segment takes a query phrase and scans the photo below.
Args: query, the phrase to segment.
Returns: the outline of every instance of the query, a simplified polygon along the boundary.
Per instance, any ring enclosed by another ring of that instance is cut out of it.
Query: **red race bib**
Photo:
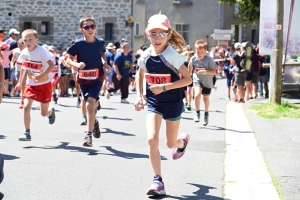
[[[23,61],[22,67],[26,69],[26,70],[30,70],[36,72],[40,72],[41,68],[42,68],[42,64],[40,63],[29,61],[25,61],[24,63]]]
[[[99,76],[99,70],[97,69],[92,69],[90,70],[81,70],[78,72],[80,80],[81,79],[90,80],[94,80],[98,78]]]
[[[206,68],[195,68],[195,72],[199,72],[201,70],[206,70]]]
[[[58,73],[60,71],[58,69],[54,69],[50,72],[54,73]]]
[[[145,76],[146,80],[149,85],[153,85],[160,84],[171,83],[171,75],[169,74],[156,74],[146,73]]]

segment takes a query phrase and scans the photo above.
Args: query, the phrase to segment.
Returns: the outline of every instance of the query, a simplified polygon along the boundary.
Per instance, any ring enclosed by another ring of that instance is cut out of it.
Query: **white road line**
[[[230,102],[226,108],[226,135],[225,139],[226,143],[226,154],[224,163],[225,167],[224,190],[224,199],[237,200],[279,200],[279,197],[272,183],[271,177],[268,171],[261,152],[258,146],[252,130],[246,117],[241,104]]]

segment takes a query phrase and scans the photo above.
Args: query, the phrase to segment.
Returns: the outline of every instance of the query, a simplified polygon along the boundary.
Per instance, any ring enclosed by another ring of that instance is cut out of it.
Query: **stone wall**
[[[62,46],[67,47],[71,40],[83,36],[79,31],[79,21],[81,17],[88,15],[93,15],[95,19],[97,27],[97,32],[96,36],[104,38],[105,36],[105,23],[113,23],[113,40],[109,41],[105,43],[119,41],[123,38],[126,38],[129,42],[131,39],[131,28],[125,26],[125,22],[131,14],[131,0],[47,0],[43,1],[37,0],[0,0],[0,26],[8,31],[11,27],[21,31],[24,31],[24,22],[31,22],[31,27],[38,31],[41,44],[45,43],[49,45],[53,43],[57,48]],[[41,26],[42,22],[46,22],[48,30],[46,34],[41,35]]]

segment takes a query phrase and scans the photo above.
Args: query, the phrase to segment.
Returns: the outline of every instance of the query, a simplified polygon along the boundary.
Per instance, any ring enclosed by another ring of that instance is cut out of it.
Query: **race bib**
[[[60,71],[58,69],[54,69],[50,72],[53,73],[58,73]]]
[[[40,63],[29,61],[25,61],[24,63],[23,61],[22,67],[27,70],[29,70],[35,72],[40,72],[42,67],[42,64]]]
[[[195,68],[195,72],[197,72],[197,73],[201,70],[206,70],[206,68]]]
[[[156,74],[146,73],[145,76],[146,80],[149,85],[153,85],[160,84],[171,83],[171,75],[169,74]]]
[[[99,76],[99,70],[97,69],[92,69],[90,70],[81,70],[78,72],[79,76],[79,78],[87,80],[94,80],[98,78]]]

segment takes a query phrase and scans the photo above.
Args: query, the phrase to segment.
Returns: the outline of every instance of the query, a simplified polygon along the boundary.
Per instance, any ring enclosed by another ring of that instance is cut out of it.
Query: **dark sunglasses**
[[[150,37],[152,38],[156,38],[158,35],[161,39],[162,38],[166,37],[169,33],[165,32],[160,32],[162,33],[150,33]]]
[[[96,27],[96,25],[94,24],[90,25],[88,25],[81,27],[85,30],[89,30],[90,29],[94,30]]]

